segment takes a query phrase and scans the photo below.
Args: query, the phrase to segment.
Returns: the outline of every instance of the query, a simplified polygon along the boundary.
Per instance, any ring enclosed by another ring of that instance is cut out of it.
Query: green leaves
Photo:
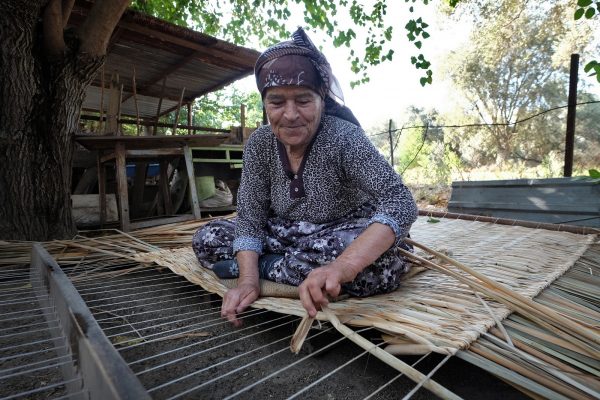
[[[407,31],[407,37],[409,41],[413,42],[413,43],[417,49],[421,49],[423,44],[422,40],[430,37],[430,34],[425,30],[429,25],[422,20],[422,17],[417,19],[412,19],[404,26]],[[431,64],[426,60],[421,53],[418,58],[412,57],[410,62],[418,69],[426,69],[426,75],[420,78],[420,84],[424,86],[432,83],[432,72],[429,68]],[[420,36],[421,40],[418,40]],[[411,11],[412,13],[412,6]]]
[[[600,83],[600,62],[593,60],[585,65],[584,70],[584,72],[589,73],[590,71],[594,71],[588,76],[593,76],[595,75],[598,82]]]
[[[374,0],[366,3],[361,0],[183,0],[133,0],[132,7],[138,10],[179,25],[185,26],[242,45],[254,40],[262,48],[289,37],[289,20],[291,16],[290,3],[298,4],[302,7],[305,26],[323,31],[331,37],[336,47],[344,46],[350,49],[351,70],[361,76],[353,85],[368,82],[367,68],[393,59],[394,51],[392,47],[394,28],[398,21],[386,21],[388,6],[392,0]],[[411,18],[405,26],[407,38],[421,51],[430,35],[427,31],[429,25],[420,18]],[[421,84],[430,84],[432,80],[431,64],[422,57],[413,63],[417,69],[424,69],[424,74],[420,80]],[[414,13],[416,4],[429,4],[430,0],[405,0],[410,11]],[[363,44],[356,47],[357,34],[367,31]],[[459,0],[447,0],[454,6]],[[342,10],[349,18],[340,18]],[[345,22],[346,26],[340,26]]]
[[[594,17],[597,11],[600,13],[600,1],[596,1],[594,5],[594,0],[577,0],[577,4],[579,8],[577,8],[574,14],[574,20],[578,20],[585,16],[586,19],[590,19]]]
[[[590,169],[588,172],[590,177],[596,179],[600,179],[600,171],[596,169]]]

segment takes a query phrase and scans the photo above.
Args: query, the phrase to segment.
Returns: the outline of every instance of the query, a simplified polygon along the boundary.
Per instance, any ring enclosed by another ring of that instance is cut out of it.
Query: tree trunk
[[[51,62],[44,53],[41,37],[41,15],[45,1],[13,1],[3,1],[3,10],[0,17],[0,184],[0,239],[43,240],[58,238],[70,238],[76,232],[71,213],[70,191],[72,159],[74,146],[72,138],[78,126],[79,114],[86,88],[103,61],[102,57],[91,58],[77,53],[78,41],[74,34],[65,34],[66,48],[61,57],[53,57]]]

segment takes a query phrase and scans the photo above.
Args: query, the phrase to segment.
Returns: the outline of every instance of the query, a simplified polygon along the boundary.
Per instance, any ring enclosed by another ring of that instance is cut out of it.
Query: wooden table
[[[206,134],[202,135],[174,136],[103,136],[75,135],[75,141],[89,150],[98,152],[97,160],[100,203],[101,224],[105,223],[106,211],[106,182],[105,163],[115,162],[120,227],[125,232],[138,228],[173,222],[177,222],[192,218],[199,219],[201,216],[196,188],[191,147],[213,147],[223,143],[229,136],[218,134]],[[192,214],[135,223],[130,222],[129,207],[129,197],[127,184],[126,165],[126,159],[134,159],[138,161],[159,161],[160,167],[159,186],[163,196],[167,202],[166,210],[170,201],[167,172],[167,159],[178,157],[184,157],[188,176],[190,197],[190,202],[192,206]]]

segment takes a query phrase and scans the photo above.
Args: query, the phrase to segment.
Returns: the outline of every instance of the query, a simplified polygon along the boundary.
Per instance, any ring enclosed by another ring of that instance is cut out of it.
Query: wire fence
[[[401,135],[408,130],[423,130],[420,141],[412,155],[408,157],[409,161],[405,163],[397,169],[400,174],[404,174],[416,161],[428,142],[430,153],[434,153],[438,155],[445,154],[447,144],[442,140],[432,138],[431,132],[438,132],[445,129],[480,128],[507,127],[515,127],[520,124],[531,121],[548,113],[570,107],[568,105],[562,105],[544,110],[523,118],[507,122],[485,123],[447,124],[442,124],[438,125],[433,123],[406,125],[392,129],[391,119],[389,129],[373,133],[367,133],[368,137],[381,143],[383,135],[389,136],[389,143],[390,161],[394,166],[394,155],[400,142]],[[593,104],[600,104],[600,100],[584,101],[574,104],[578,107]],[[541,163],[541,160],[530,159],[520,154],[511,154],[524,161],[532,161]],[[600,126],[597,127],[597,140],[600,149]],[[460,169],[460,165],[448,166],[456,169]],[[554,149],[564,152],[564,146],[559,149]],[[482,151],[482,149],[474,149],[474,151]]]

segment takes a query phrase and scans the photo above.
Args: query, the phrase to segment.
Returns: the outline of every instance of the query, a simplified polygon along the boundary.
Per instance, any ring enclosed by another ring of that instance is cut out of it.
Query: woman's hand
[[[223,300],[221,312],[221,316],[226,319],[236,327],[240,327],[243,322],[236,317],[242,312],[259,297],[260,291],[258,284],[250,283],[239,283],[236,288],[228,290],[225,294]]]
[[[299,293],[302,304],[309,316],[314,318],[321,307],[329,303],[329,298],[337,297],[340,293],[342,283],[348,282],[352,281],[357,274],[352,267],[339,262],[335,261],[330,264],[312,270],[307,277],[299,287]]]
[[[350,244],[336,260],[329,264],[312,270],[299,288],[300,298],[303,305],[310,317],[315,317],[319,308],[329,303],[328,296],[337,297],[341,290],[341,284],[354,280],[359,273],[372,263],[382,254],[393,245],[395,238],[393,230],[388,226],[378,223],[373,223]]]
[[[258,266],[258,254],[253,251],[239,251],[236,256],[240,272],[237,287],[229,290],[224,294],[221,312],[221,316],[226,319],[236,327],[240,327],[242,323],[236,316],[242,312],[259,297],[260,293]]]

